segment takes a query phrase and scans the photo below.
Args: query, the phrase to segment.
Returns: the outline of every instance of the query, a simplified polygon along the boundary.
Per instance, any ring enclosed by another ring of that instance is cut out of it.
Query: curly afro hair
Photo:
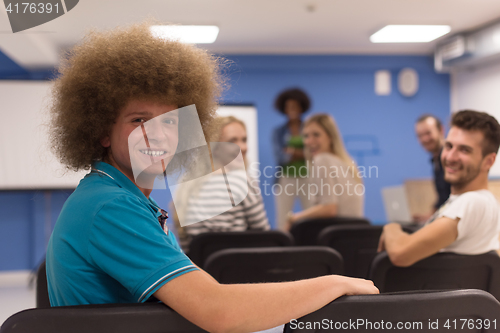
[[[283,91],[278,95],[275,101],[275,108],[282,113],[285,113],[285,104],[287,100],[296,100],[300,105],[302,109],[302,115],[310,109],[311,102],[307,94],[302,90],[298,88],[292,88]]]
[[[221,60],[199,49],[176,41],[161,39],[153,36],[149,29],[151,23],[143,23],[124,28],[120,28],[105,32],[91,31],[79,45],[75,46],[62,61],[59,71],[59,77],[55,82],[52,93],[53,103],[50,110],[52,117],[50,128],[51,145],[57,157],[71,170],[90,169],[92,162],[106,159],[107,149],[101,146],[100,140],[108,135],[118,113],[132,99],[152,101],[167,105],[176,105],[180,108],[188,105],[195,104],[204,133],[207,138],[211,135],[210,128],[217,106],[217,101],[224,85],[224,79],[220,73]]]

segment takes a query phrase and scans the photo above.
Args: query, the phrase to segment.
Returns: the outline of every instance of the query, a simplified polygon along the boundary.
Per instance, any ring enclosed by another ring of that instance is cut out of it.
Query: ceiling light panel
[[[181,25],[161,26],[157,25],[155,26],[151,26],[150,30],[153,35],[159,38],[177,40],[184,43],[193,44],[205,44],[214,43],[217,37],[220,29],[216,26],[200,25]]]
[[[372,43],[423,43],[432,41],[450,32],[450,26],[444,25],[387,25],[369,37]]]

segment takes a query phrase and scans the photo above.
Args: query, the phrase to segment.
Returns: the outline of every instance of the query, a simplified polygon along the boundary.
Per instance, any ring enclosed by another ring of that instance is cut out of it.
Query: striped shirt
[[[193,237],[202,233],[211,232],[228,232],[252,230],[269,230],[270,227],[264,207],[262,197],[258,189],[254,188],[247,180],[245,172],[234,172],[229,175],[231,187],[231,193],[234,198],[244,198],[239,204],[222,213],[218,214],[218,212],[223,211],[227,206],[228,190],[226,185],[218,180],[214,177],[202,185],[197,195],[190,197],[188,201],[187,220],[194,220],[203,221],[188,225],[183,228],[183,232],[179,233],[181,247],[186,251]],[[203,220],[202,216],[214,216]],[[245,197],[246,189],[248,185],[248,193]]]

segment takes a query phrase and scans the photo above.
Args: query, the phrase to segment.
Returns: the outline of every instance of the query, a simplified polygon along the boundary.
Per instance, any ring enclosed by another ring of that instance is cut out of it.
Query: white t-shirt
[[[453,219],[459,218],[457,239],[450,245],[439,252],[451,252],[459,254],[472,255],[480,254],[499,249],[500,220],[499,219],[499,203],[491,192],[487,190],[479,190],[477,191],[471,191],[458,195],[450,195],[449,199],[440,208],[435,215],[436,218],[443,217],[447,217]]]

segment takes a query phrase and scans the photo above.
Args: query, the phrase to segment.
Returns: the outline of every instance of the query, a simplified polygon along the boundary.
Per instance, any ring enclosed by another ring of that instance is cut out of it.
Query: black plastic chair
[[[375,284],[381,292],[389,292],[413,290],[471,289],[480,289],[488,292],[500,300],[500,257],[493,251],[488,253],[479,255],[460,255],[452,253],[439,253],[428,258],[422,260],[409,267],[397,267],[392,264],[386,252],[382,252],[375,257],[371,267],[369,277]]]
[[[296,245],[316,245],[318,236],[322,230],[326,229],[325,228],[337,225],[368,225],[371,223],[369,221],[363,218],[333,217],[335,218],[329,218],[313,219],[301,221],[296,223],[292,225],[290,232],[294,238]]]
[[[326,228],[319,234],[317,244],[323,246],[327,246],[336,250],[341,254],[344,260],[344,269],[345,275],[353,277],[366,278],[368,275],[370,266],[374,258],[377,254],[377,249],[383,226],[361,225],[340,225]]]
[[[200,234],[193,238],[189,246],[189,251],[188,255],[193,262],[200,267],[204,267],[204,264],[207,258],[213,253],[224,249],[233,248],[266,247],[285,246],[289,246],[293,245],[293,238],[287,233],[274,230],[272,231],[256,231],[234,232],[213,232]]]
[[[38,268],[37,272],[36,287],[36,308],[49,308],[51,307],[48,293],[48,289],[46,271],[46,263],[47,262],[43,261]]]
[[[188,321],[165,305],[160,303],[147,303],[145,304],[114,304],[88,305],[25,310],[15,314],[6,320],[0,328],[0,333],[90,333],[107,333],[111,332],[134,333],[197,332],[206,332]]]
[[[219,251],[211,255],[205,262],[205,270],[219,282],[227,284],[236,283],[252,283],[271,282],[292,281],[332,274],[343,274],[343,261],[341,255],[336,251],[327,247],[313,246],[315,247],[283,247],[261,248],[228,249]]]
[[[344,271],[346,276],[364,278],[368,277],[370,267],[373,260],[377,254],[377,250],[380,237],[383,230],[383,226],[365,225],[359,223],[354,225],[341,225],[328,227],[321,231],[318,237],[317,244],[323,246],[328,246],[338,251],[342,256],[344,260]],[[406,225],[402,227],[405,232],[412,233],[423,226],[414,224],[416,225]]]
[[[334,301],[322,308],[297,320],[292,320],[285,328],[285,332],[389,332],[393,331],[402,332],[499,332],[500,304],[492,295],[480,290],[456,290],[454,291],[424,292],[409,292],[390,294],[351,296],[344,296]],[[466,318],[465,330],[460,330]],[[473,324],[473,329],[469,328],[469,323]],[[483,329],[488,325],[490,329]]]

